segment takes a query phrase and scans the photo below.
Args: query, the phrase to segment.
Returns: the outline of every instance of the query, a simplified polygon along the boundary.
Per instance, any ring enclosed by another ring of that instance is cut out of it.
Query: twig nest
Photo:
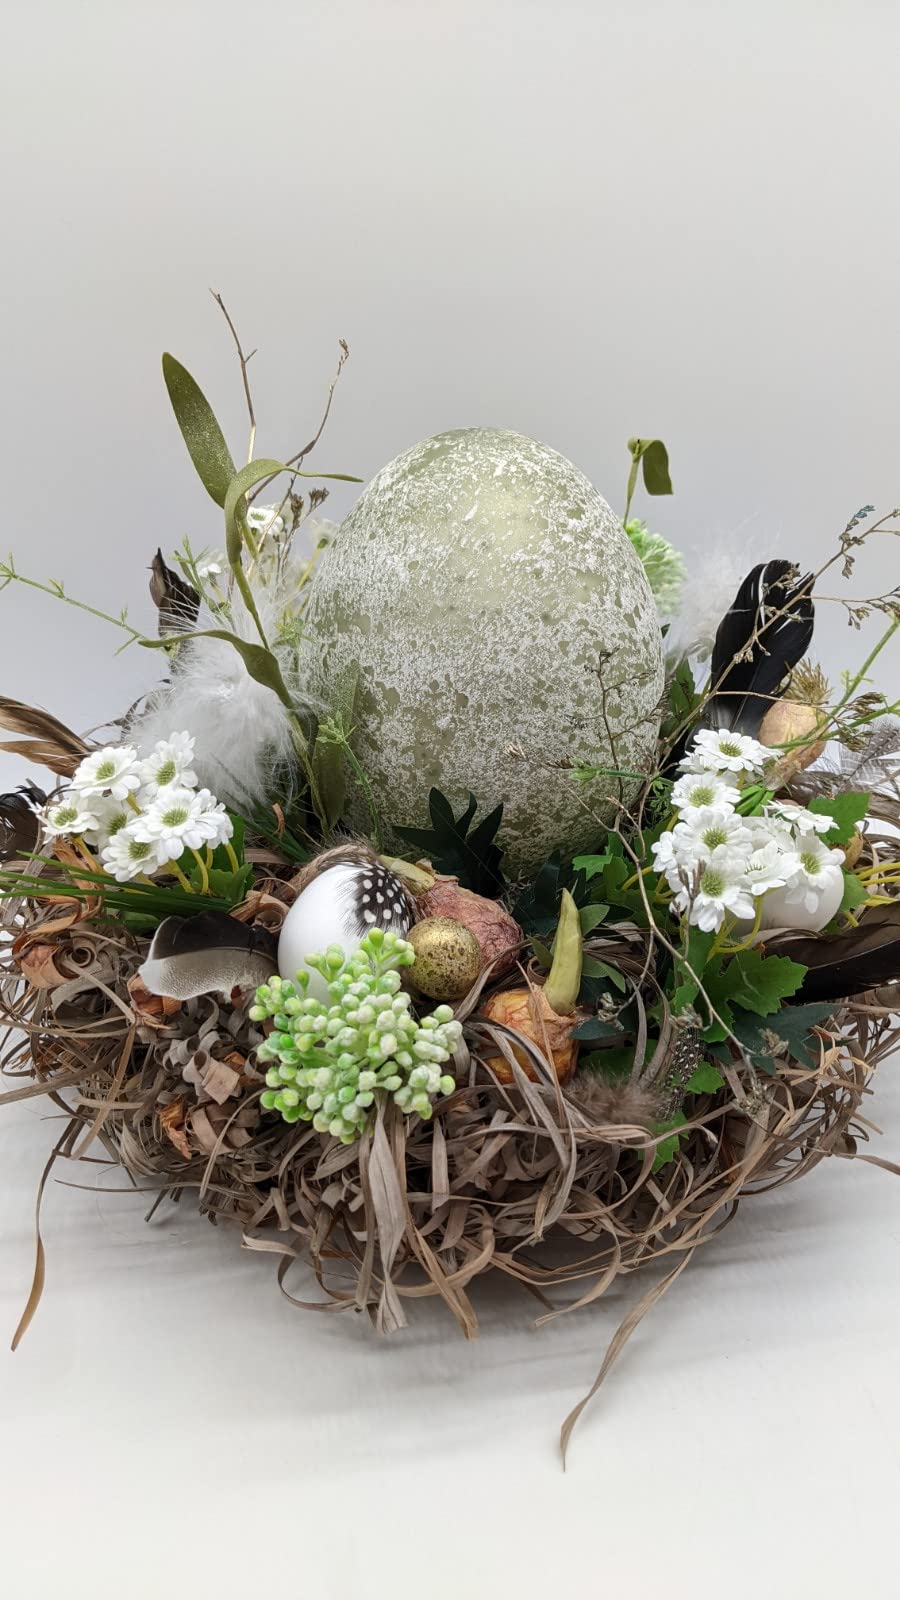
[[[549,1060],[560,1083],[566,1083],[574,1073],[578,1054],[578,1044],[572,1034],[579,1019],[574,1014],[561,1015],[555,1011],[547,999],[544,989],[518,987],[492,995],[482,1008],[482,1015],[490,1022],[501,1024],[528,1040]],[[528,1078],[536,1081],[539,1075],[529,1051],[509,1040],[512,1053]],[[503,1083],[511,1083],[514,1077],[511,1065],[503,1055],[491,1055],[487,1060],[496,1077]]]
[[[418,899],[418,907],[424,918],[448,918],[470,930],[479,943],[484,965],[496,962],[492,976],[499,977],[512,970],[515,964],[516,952],[524,937],[521,928],[502,904],[461,887],[456,879],[451,877],[438,877],[431,888]]]
[[[820,737],[807,739],[821,724],[823,717],[821,708],[789,699],[781,699],[771,705],[762,720],[759,735],[760,742],[770,748],[790,746],[778,760],[775,771],[780,782],[785,783],[797,772],[805,769],[824,752],[826,741]]]
[[[281,977],[294,982],[309,956],[337,945],[348,958],[355,953],[366,934],[377,928],[385,932],[392,931],[405,938],[409,931],[411,914],[403,885],[396,876],[376,860],[338,862],[313,877],[302,890],[284,921],[278,944],[278,966]],[[308,992],[311,997],[324,1001],[328,996],[327,981],[318,971],[310,970]]]
[[[407,981],[417,992],[433,1000],[445,1002],[460,1000],[477,980],[483,965],[482,950],[478,940],[470,929],[448,917],[431,916],[417,923],[409,932],[409,940],[415,952],[415,964],[408,970]]]

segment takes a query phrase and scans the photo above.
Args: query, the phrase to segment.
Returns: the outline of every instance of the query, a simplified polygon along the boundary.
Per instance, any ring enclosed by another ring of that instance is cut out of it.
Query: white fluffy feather
[[[270,798],[278,779],[289,782],[294,766],[291,715],[273,691],[251,677],[237,651],[227,642],[214,639],[190,639],[179,647],[170,680],[152,693],[128,732],[142,753],[149,753],[158,740],[168,738],[173,731],[187,730],[195,740],[194,764],[201,783],[235,809],[245,811]],[[255,600],[269,641],[276,637],[278,621],[292,601],[289,586],[274,593],[256,584]],[[299,679],[295,649],[275,646],[283,675],[299,712],[310,707]],[[233,632],[249,642],[259,642],[259,634],[239,595],[233,596]],[[195,626],[198,630],[224,625],[203,606]]]
[[[686,656],[704,660],[710,655],[718,626],[734,600],[739,587],[751,566],[767,559],[775,553],[764,540],[753,538],[752,559],[748,559],[747,545],[735,534],[722,537],[706,552],[694,558],[687,556],[687,575],[682,585],[680,603],[667,640],[667,650],[676,659]]]

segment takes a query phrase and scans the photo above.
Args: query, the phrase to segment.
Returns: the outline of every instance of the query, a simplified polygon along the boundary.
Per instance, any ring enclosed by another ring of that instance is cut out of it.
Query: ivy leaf
[[[598,1017],[592,1017],[587,1019],[573,1031],[573,1037],[580,1040],[591,1041],[621,1037],[624,1031],[620,1025],[607,1022]]]
[[[688,966],[702,983],[708,958],[716,936],[712,931],[707,932],[691,925],[686,937],[682,958],[676,958],[675,969],[681,980],[675,989],[672,998],[672,1008],[676,1015],[695,1002],[699,991],[700,983],[689,975]]]
[[[843,871],[844,882],[842,899],[838,910],[838,914],[854,909],[867,899],[867,892],[861,880],[853,872]]]
[[[871,793],[850,792],[832,796],[817,796],[809,802],[808,808],[812,813],[833,817],[835,825],[823,836],[825,844],[832,846],[848,843],[858,824],[866,817],[871,799]]]
[[[797,992],[806,974],[807,968],[787,957],[765,956],[755,947],[739,953],[727,965],[726,972],[730,981],[729,998],[744,1009],[763,1016],[771,1015],[781,1009],[783,1001]]]
[[[694,1094],[714,1094],[724,1087],[725,1080],[720,1072],[712,1063],[703,1061],[699,1064],[686,1086],[686,1092]]]
[[[456,876],[462,886],[495,899],[502,891],[504,884],[501,868],[502,849],[493,842],[501,823],[503,811],[502,802],[469,833],[479,803],[470,792],[467,807],[459,818],[454,818],[452,806],[438,788],[432,788],[429,797],[429,808],[433,829],[396,828],[401,837],[425,850],[434,867],[441,873]]]
[[[588,882],[603,871],[612,859],[612,852],[609,848],[606,852],[597,854],[576,856],[572,863],[573,869],[584,873]]]
[[[756,1067],[771,1076],[776,1073],[779,1061],[789,1057],[805,1066],[813,1066],[818,1058],[820,1041],[811,1029],[823,1024],[834,1015],[834,1002],[818,1002],[799,1006],[786,1006],[771,1020],[760,1019],[746,1012],[740,1012],[734,1021],[733,1032]],[[713,1053],[726,1060],[731,1059],[726,1046],[713,1044]]]
[[[235,474],[235,467],[224,436],[211,407],[194,379],[184,366],[166,352],[162,358],[163,376],[176,419],[194,466],[206,490],[219,506],[224,506],[228,487]]]
[[[672,1161],[677,1153],[680,1140],[684,1135],[679,1131],[687,1121],[686,1115],[679,1111],[668,1122],[652,1125],[652,1132],[657,1135],[670,1129],[675,1130],[669,1138],[663,1140],[656,1148],[652,1169],[653,1174]]]

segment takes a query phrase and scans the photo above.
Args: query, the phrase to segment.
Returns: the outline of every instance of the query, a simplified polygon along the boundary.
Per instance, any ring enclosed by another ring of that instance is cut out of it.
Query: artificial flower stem
[[[230,841],[226,840],[224,843],[224,848],[228,857],[232,870],[236,872],[240,870],[240,863]]]
[[[170,860],[162,870],[167,873],[171,873],[176,876],[179,882],[186,892],[190,894],[194,893],[191,884],[175,860]]]
[[[192,848],[191,852],[196,862],[200,872],[201,880],[201,894],[205,896],[209,891],[209,875],[206,863],[200,853],[196,850]]]

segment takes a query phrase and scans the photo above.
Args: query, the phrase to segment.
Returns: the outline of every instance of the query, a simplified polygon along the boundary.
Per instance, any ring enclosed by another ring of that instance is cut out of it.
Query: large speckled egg
[[[599,827],[640,785],[635,777],[603,778],[583,787],[565,767],[583,762],[638,774],[653,758],[663,677],[663,647],[655,605],[641,564],[612,509],[580,470],[557,452],[513,431],[477,428],[447,432],[420,443],[389,464],[371,482],[319,560],[308,605],[309,668],[314,693],[328,706],[339,706],[358,667],[353,741],[393,847],[402,850],[397,825],[428,826],[428,791],[437,785],[459,810],[473,791],[483,815],[503,801],[502,843],[508,876],[532,871],[557,845],[574,854],[596,843]],[[365,833],[370,825],[364,797],[353,792],[348,821]]]

